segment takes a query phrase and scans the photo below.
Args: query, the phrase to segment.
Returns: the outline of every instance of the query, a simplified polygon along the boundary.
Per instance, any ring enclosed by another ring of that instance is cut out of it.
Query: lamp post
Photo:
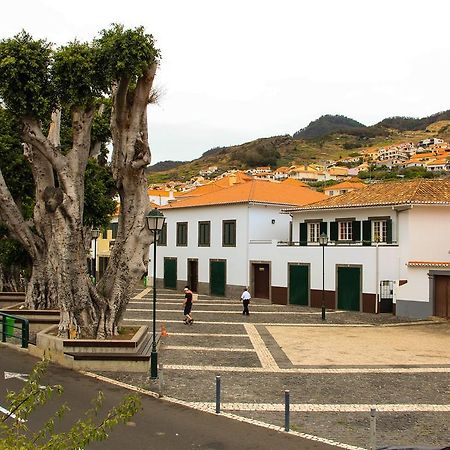
[[[156,343],[156,260],[157,240],[157,236],[164,226],[165,221],[165,217],[161,212],[156,209],[153,209],[147,214],[146,219],[148,229],[152,232],[153,236],[153,286],[153,320],[152,341],[152,345],[150,365],[150,373],[151,379],[156,379],[158,376],[158,372],[157,361],[158,359]]]
[[[322,281],[322,295],[321,316],[323,322],[326,318],[325,296],[325,262],[324,264],[325,258],[325,246],[327,245],[328,241],[328,237],[326,233],[322,233],[319,237],[319,243],[322,247]]]
[[[97,245],[96,243],[100,233],[100,230],[95,228],[91,230],[91,236],[93,240],[94,238],[94,255],[92,267],[92,273],[94,280],[94,284],[96,284],[96,265],[97,249]]]

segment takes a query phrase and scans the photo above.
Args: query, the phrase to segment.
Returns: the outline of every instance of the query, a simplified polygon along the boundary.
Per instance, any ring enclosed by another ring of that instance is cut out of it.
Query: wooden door
[[[210,289],[211,295],[225,296],[226,280],[226,262],[222,260],[210,260]]]
[[[360,311],[361,293],[361,267],[338,267],[337,280],[338,286],[338,305],[338,309],[353,311]]]
[[[291,264],[289,266],[289,304],[303,305],[307,306],[309,303],[309,265]]]
[[[168,258],[164,257],[164,288],[171,289],[176,289],[177,285],[177,258]]]
[[[450,317],[450,276],[439,276],[435,275],[434,278],[434,315],[439,317],[448,318]]]
[[[193,292],[197,292],[198,290],[198,260],[188,260],[188,284],[190,288]]]
[[[269,264],[253,263],[254,285],[254,297],[259,298],[263,298],[270,299],[270,277]]]

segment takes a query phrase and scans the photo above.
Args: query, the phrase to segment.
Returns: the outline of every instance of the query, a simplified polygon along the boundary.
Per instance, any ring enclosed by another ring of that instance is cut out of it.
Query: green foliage
[[[280,153],[277,149],[270,145],[263,143],[261,143],[253,147],[248,148],[243,151],[235,153],[235,159],[243,163],[248,167],[267,166],[276,166],[277,162],[280,157]]]
[[[94,100],[102,94],[101,86],[105,84],[103,74],[100,67],[97,66],[98,61],[96,49],[86,43],[80,43],[75,41],[65,46],[61,47],[54,53],[53,60],[53,64],[51,70],[52,80],[61,106],[69,108],[76,106],[88,106],[93,104]]]
[[[24,386],[20,392],[8,392],[7,397],[9,414],[4,414],[0,421],[0,450],[32,450],[36,449],[47,450],[71,450],[85,447],[90,443],[107,439],[109,431],[118,424],[125,423],[141,409],[141,405],[139,397],[135,395],[128,396],[117,406],[110,410],[102,420],[98,418],[103,402],[103,395],[100,391],[97,398],[93,400],[91,408],[66,432],[56,432],[58,422],[70,408],[64,403],[46,422],[38,432],[32,432],[28,427],[27,422],[35,410],[44,405],[55,395],[60,395],[64,392],[61,385],[47,386],[40,386],[41,380],[48,367],[48,362],[42,361],[36,365]],[[15,415],[16,419],[11,418]]]
[[[331,134],[332,133],[346,131],[352,129],[366,127],[363,124],[342,115],[325,115],[312,122],[306,127],[293,134],[294,139],[313,139]]]
[[[403,131],[414,130],[424,130],[430,125],[435,122],[439,121],[450,120],[450,110],[440,112],[427,117],[419,118],[396,116],[384,119],[376,125],[378,126],[392,128]],[[441,132],[445,131],[445,127],[439,131]]]
[[[30,218],[34,204],[34,184],[30,164],[24,159],[20,136],[20,130],[19,123],[11,113],[0,106],[0,160],[1,164],[0,168],[12,196],[16,202],[21,208],[25,218]]]
[[[100,34],[100,38],[95,41],[95,45],[98,51],[98,64],[108,80],[116,81],[123,77],[130,79],[131,83],[135,83],[138,77],[142,75],[148,66],[158,61],[160,57],[160,51],[155,48],[153,36],[144,32],[144,28],[140,27],[133,29],[124,29],[123,25],[117,24],[113,24],[110,29],[103,30]]]
[[[33,40],[30,35],[23,31],[13,38],[0,41],[0,96],[8,109],[17,116],[34,116],[42,119],[48,116],[56,103],[55,92],[49,74],[52,53],[51,44],[44,40]]]
[[[114,199],[116,192],[116,186],[109,168],[109,166],[103,166],[93,159],[89,159],[85,173],[85,190],[84,213],[84,224],[90,226],[98,228],[104,227],[108,225],[110,217],[116,209],[117,203]]]

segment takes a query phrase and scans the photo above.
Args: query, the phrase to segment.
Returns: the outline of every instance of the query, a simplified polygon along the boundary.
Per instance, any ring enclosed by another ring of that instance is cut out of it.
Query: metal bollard
[[[289,390],[285,390],[285,431],[288,432],[290,431],[290,392]]]
[[[164,384],[163,371],[163,363],[160,363],[159,366],[159,397],[163,397]]]
[[[216,414],[220,414],[220,406],[221,398],[220,400],[221,392],[221,378],[220,376],[216,376]]]
[[[370,450],[376,450],[376,409],[371,407],[370,412],[370,444],[369,446]]]

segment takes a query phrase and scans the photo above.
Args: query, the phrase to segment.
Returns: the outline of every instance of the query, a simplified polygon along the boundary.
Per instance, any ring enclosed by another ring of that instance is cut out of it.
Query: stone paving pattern
[[[369,412],[329,412],[330,408],[359,409],[378,404],[386,410],[377,413],[377,445],[445,446],[450,444],[450,364],[396,367],[395,362],[380,369],[384,373],[374,373],[364,366],[355,366],[356,373],[351,373],[351,368],[315,368],[320,372],[297,373],[306,367],[292,364],[263,324],[311,324],[322,325],[320,311],[314,308],[272,305],[265,301],[252,301],[250,307],[251,314],[248,318],[241,315],[241,304],[237,301],[200,296],[193,309],[194,324],[188,327],[182,323],[182,294],[171,291],[158,291],[157,327],[164,321],[169,335],[165,337],[159,349],[159,359],[163,366],[163,394],[211,409],[215,398],[215,375],[221,375],[223,405],[232,407],[231,413],[282,427],[284,418],[283,408],[284,390],[289,388],[292,407],[306,412],[291,412],[291,428],[295,431],[307,433],[352,445],[367,447],[369,440]],[[400,325],[409,321],[387,314],[378,315],[349,312],[328,313],[326,325]],[[151,324],[151,291],[129,304],[123,324]],[[103,373],[109,377],[137,386],[155,391],[159,389],[159,383],[150,381],[146,374],[121,373]],[[450,332],[449,322],[437,324],[425,324],[434,332]],[[424,410],[442,409],[435,412],[420,412],[420,407]],[[209,348],[200,351],[192,347]],[[334,373],[319,373],[331,369]],[[401,411],[406,405],[411,411]],[[314,412],[321,408],[327,411]],[[253,407],[254,411],[244,410]],[[391,408],[396,412],[387,412]]]

